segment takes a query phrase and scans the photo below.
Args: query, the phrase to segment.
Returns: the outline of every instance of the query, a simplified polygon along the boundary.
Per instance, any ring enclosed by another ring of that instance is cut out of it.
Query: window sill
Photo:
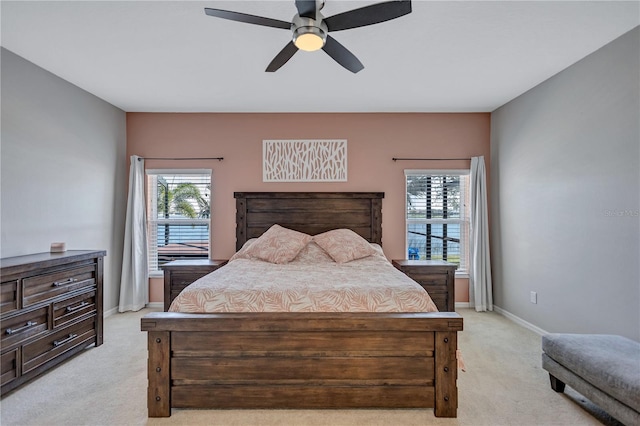
[[[470,277],[469,273],[467,272],[456,272],[455,275],[456,279],[457,278],[469,279]]]
[[[164,278],[164,274],[163,271],[149,271],[148,276],[150,278]]]

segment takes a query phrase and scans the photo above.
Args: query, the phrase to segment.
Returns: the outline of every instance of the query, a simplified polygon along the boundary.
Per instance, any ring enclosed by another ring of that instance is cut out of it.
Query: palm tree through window
[[[210,234],[211,199],[211,170],[188,171],[150,170],[147,173],[148,187],[148,222],[149,260],[150,272],[158,271],[163,264],[176,259],[209,258]]]

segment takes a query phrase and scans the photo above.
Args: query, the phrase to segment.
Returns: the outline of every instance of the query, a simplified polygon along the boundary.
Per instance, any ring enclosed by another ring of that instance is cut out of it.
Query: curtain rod
[[[177,158],[157,157],[139,157],[137,161],[141,161],[142,159],[151,160],[216,160],[221,161],[225,158],[223,157],[185,157]]]
[[[409,161],[413,160],[422,161],[440,161],[461,160],[471,160],[471,158],[397,158],[395,157],[391,159],[395,162],[396,161]]]

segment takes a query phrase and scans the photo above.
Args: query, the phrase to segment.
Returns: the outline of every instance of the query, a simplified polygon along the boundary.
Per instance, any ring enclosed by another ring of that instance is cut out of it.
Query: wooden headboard
[[[351,229],[369,241],[378,244],[382,243],[382,200],[384,193],[378,192],[235,192],[236,204],[236,250],[239,250],[248,239],[257,238],[274,224],[309,234],[314,235],[333,229],[344,228]]]

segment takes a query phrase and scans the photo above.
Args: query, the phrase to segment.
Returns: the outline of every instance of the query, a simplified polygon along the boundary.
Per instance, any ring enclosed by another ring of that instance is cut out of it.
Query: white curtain
[[[471,158],[470,184],[471,206],[471,234],[470,255],[471,259],[470,270],[470,306],[475,307],[475,311],[493,311],[492,283],[490,263],[489,242],[486,176],[484,156]]]
[[[132,311],[137,311],[145,307],[149,301],[148,288],[147,228],[146,223],[145,196],[145,182],[144,159],[134,155],[131,158],[128,199],[126,217],[122,269],[119,304],[119,312]]]

